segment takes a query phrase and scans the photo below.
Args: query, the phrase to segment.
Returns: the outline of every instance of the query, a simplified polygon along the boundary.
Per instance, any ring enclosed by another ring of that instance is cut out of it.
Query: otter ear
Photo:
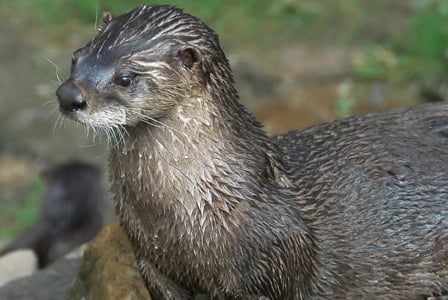
[[[201,56],[198,50],[194,48],[188,47],[190,48],[185,48],[180,50],[177,52],[177,56],[182,65],[188,69],[190,69],[201,60]]]
[[[102,32],[105,28],[111,21],[113,19],[113,15],[109,12],[104,11],[103,14],[101,21],[98,27],[98,32]]]

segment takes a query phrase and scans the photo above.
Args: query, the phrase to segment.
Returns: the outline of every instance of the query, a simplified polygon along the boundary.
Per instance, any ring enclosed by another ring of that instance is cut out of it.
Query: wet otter
[[[1,255],[17,249],[29,248],[34,250],[38,258],[39,267],[42,268],[79,246],[93,238],[101,228],[103,224],[101,210],[104,205],[104,192],[102,188],[100,168],[85,163],[73,161],[53,167],[42,174],[46,184],[46,188],[40,215],[37,221],[21,234],[9,245],[0,251]]]
[[[105,14],[97,36],[73,55],[71,77],[58,88],[57,97],[63,114],[90,127],[104,129],[110,141],[110,162],[112,190],[117,213],[135,249],[141,271],[153,299],[192,299],[193,292],[205,292],[218,299],[426,299],[433,296],[443,297],[448,291],[448,185],[448,104],[442,103],[358,116],[271,138],[267,137],[260,125],[238,100],[230,68],[214,32],[198,19],[170,6],[143,6],[117,17]]]

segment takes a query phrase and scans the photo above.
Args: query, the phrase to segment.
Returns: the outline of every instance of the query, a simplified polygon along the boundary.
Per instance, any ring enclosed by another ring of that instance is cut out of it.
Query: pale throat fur
[[[266,169],[266,155],[260,152],[248,160],[247,149],[260,149],[260,144],[266,143],[263,134],[252,139],[253,145],[238,142],[237,134],[248,134],[245,128],[235,132],[236,124],[226,124],[222,121],[231,118],[222,116],[222,112],[215,110],[217,106],[205,92],[202,96],[193,96],[185,98],[173,108],[169,114],[156,123],[149,124],[142,122],[128,129],[124,135],[124,141],[111,149],[110,166],[115,170],[112,174],[112,185],[117,205],[117,213],[125,217],[131,215],[124,212],[123,202],[131,203],[135,210],[152,207],[149,211],[164,212],[164,216],[157,215],[149,216],[147,211],[141,218],[157,224],[157,218],[172,218],[171,222],[181,222],[185,227],[205,232],[207,226],[220,227],[225,230],[230,226],[238,226],[239,220],[231,217],[231,212],[240,200],[249,196],[242,194],[248,185],[253,186],[260,183],[251,182],[252,178],[264,178],[250,172]],[[136,199],[128,199],[133,194]]]

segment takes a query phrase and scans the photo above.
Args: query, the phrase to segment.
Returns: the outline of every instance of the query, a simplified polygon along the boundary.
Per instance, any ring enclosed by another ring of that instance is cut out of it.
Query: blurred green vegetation
[[[178,6],[202,19],[219,33],[224,40],[259,44],[276,43],[280,39],[288,40],[306,38],[315,40],[326,39],[334,43],[355,43],[366,38],[365,31],[369,18],[375,18],[377,13],[387,10],[392,4],[386,0],[373,1],[365,0],[320,0],[280,0],[276,1],[266,0],[230,0],[226,1],[218,0],[154,0],[147,3],[154,4],[168,4]],[[355,78],[366,80],[386,80],[398,82],[415,79],[428,81],[448,75],[448,0],[415,0],[401,3],[407,19],[405,28],[387,36],[381,41],[367,43],[354,61],[353,72]],[[44,26],[76,21],[95,25],[102,11],[110,11],[116,15],[147,2],[139,0],[96,0],[17,0],[7,5],[14,5],[26,12],[31,12]]]
[[[337,114],[342,118],[348,117],[352,115],[353,113],[353,109],[356,104],[356,101],[351,94],[352,84],[351,82],[347,81],[341,83],[337,91],[337,97],[335,103],[335,109]]]
[[[6,228],[0,227],[0,240],[6,239],[10,239],[15,236],[16,236],[26,228],[35,222],[38,217],[41,204],[41,200],[44,192],[44,180],[37,176],[32,182],[28,193],[23,202],[18,206],[12,206],[8,203],[4,203],[0,202],[0,218],[3,220],[9,220],[8,224],[11,224]]]
[[[429,82],[438,78],[446,78],[448,75],[448,0],[422,0],[420,1],[415,1],[412,7],[412,13],[403,32],[398,32],[389,39],[380,44],[368,44],[364,47],[364,51],[355,59],[353,69],[355,74],[362,79],[372,80],[381,79],[396,82],[401,82],[411,80],[418,80],[424,82]]]
[[[151,1],[131,0],[127,1],[117,0],[37,0],[32,1],[26,0],[17,0],[7,5],[14,5],[26,12],[31,12],[44,24],[60,24],[67,21],[71,22],[75,20],[95,24],[103,11],[109,11],[116,15],[143,4],[167,4],[177,6],[194,15],[199,17],[219,32],[230,32],[238,37],[259,34],[262,40],[274,37],[273,33],[283,31],[287,27],[289,32],[293,32],[300,27],[310,23],[321,15],[321,6],[310,0],[305,1],[283,0],[276,1],[264,0],[247,0],[243,1],[235,0],[224,1],[220,0],[189,0],[155,0]]]

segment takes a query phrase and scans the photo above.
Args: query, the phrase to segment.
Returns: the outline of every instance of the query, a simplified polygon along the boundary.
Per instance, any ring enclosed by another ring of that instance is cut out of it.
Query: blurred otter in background
[[[81,162],[69,162],[44,171],[43,175],[46,185],[41,211],[37,221],[21,234],[5,248],[0,251],[0,256],[15,250],[29,248],[35,251],[38,258],[39,268],[42,268],[64,255],[73,249],[92,239],[103,226],[102,209],[104,205],[105,194],[102,183],[101,171],[98,167]]]

